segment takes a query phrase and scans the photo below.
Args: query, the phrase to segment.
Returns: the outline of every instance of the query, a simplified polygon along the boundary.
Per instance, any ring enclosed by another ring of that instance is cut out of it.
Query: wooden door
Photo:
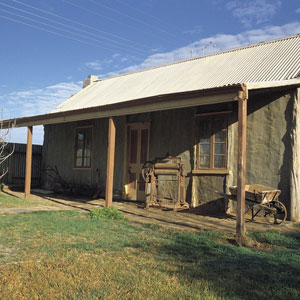
[[[127,128],[127,160],[125,192],[125,196],[127,200],[136,200],[145,201],[145,183],[141,175],[142,167],[145,161],[149,160],[149,134],[150,128],[149,123],[137,123],[133,124],[129,124]]]

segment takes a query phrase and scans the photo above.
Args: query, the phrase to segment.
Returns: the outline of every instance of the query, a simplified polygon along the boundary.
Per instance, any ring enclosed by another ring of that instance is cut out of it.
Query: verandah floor
[[[236,228],[236,219],[234,215],[227,214],[215,216],[207,215],[200,215],[195,212],[195,209],[182,211],[177,211],[175,214],[173,210],[165,210],[158,208],[151,207],[146,211],[141,203],[118,201],[114,201],[113,205],[123,212],[130,222],[147,223],[157,224],[178,229],[194,231],[203,230],[215,230],[235,234]],[[29,207],[8,208],[4,210],[0,208],[0,212],[13,213],[37,210],[57,210],[74,209],[78,210],[89,211],[94,208],[100,208],[105,206],[105,199],[90,200],[85,198],[61,195],[44,195],[35,193],[31,195],[30,199],[39,203],[37,207],[33,206]],[[248,232],[272,230],[277,230],[281,232],[294,232],[298,230],[292,222],[286,221],[280,225],[273,225],[268,223],[262,218],[256,218],[255,221],[250,221],[250,218],[246,218],[246,227]],[[3,192],[15,196],[22,199],[25,195],[21,192],[12,191],[7,188]],[[45,203],[41,206],[41,201]]]

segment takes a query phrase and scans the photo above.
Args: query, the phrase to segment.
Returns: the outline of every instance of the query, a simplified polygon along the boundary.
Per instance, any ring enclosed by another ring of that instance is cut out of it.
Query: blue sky
[[[106,77],[208,53],[294,34],[300,33],[300,0],[184,0],[29,0],[0,0],[0,34],[1,38],[0,55],[0,109],[4,109],[4,119],[47,113],[70,96],[81,89],[83,80],[90,74]],[[26,128],[13,130],[11,141],[26,143]],[[43,127],[34,127],[33,143],[43,144]]]

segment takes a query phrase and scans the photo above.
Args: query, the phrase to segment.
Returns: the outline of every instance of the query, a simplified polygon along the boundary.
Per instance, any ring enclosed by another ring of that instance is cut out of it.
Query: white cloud
[[[46,87],[42,89],[38,89],[14,92],[2,95],[0,99],[0,108],[3,108],[4,114],[4,119],[16,118],[20,117],[29,116],[48,113],[53,110],[56,106],[64,101],[82,88],[82,82],[63,82]],[[22,142],[26,143],[26,130],[20,129],[15,129],[12,133],[12,141]],[[34,129],[33,142],[41,144],[43,139],[43,127],[35,127]]]
[[[109,66],[113,61],[113,59],[107,59],[103,60],[97,60],[90,62],[88,62],[84,64],[85,66],[86,67],[93,70],[98,71],[102,70],[105,66],[106,68],[108,64]],[[119,58],[120,55],[119,54],[116,54],[112,55],[112,58],[117,59],[115,58]]]
[[[13,92],[6,94],[2,95],[0,102],[0,108],[3,107],[4,109],[4,113],[8,113],[4,118],[11,118],[27,116],[48,113],[60,103],[69,97],[76,92],[81,89],[80,83],[68,82],[61,83],[46,87],[42,89],[38,89],[23,91]]]
[[[296,11],[296,13],[300,14],[300,9],[299,7]]]
[[[90,62],[85,63],[85,65],[87,68],[99,71],[99,70],[103,69],[102,64],[101,62],[97,60],[98,61]]]
[[[197,56],[202,55],[202,47],[206,47],[204,54],[208,54],[214,52],[231,48],[237,47],[248,44],[256,43],[289,35],[295,34],[300,32],[300,22],[292,22],[294,23],[289,23],[282,26],[267,26],[261,29],[245,31],[235,35],[225,34],[219,34],[196,41],[184,47],[179,48],[169,52],[154,54],[148,57],[142,62],[139,64],[129,66],[118,71],[102,74],[101,77],[114,76],[123,73],[131,72],[155,66],[176,61],[190,58],[191,54],[191,50],[193,50],[193,56]],[[214,43],[217,47],[213,47]]]
[[[239,19],[244,26],[249,28],[249,27],[267,22],[277,13],[281,6],[281,1],[277,0],[246,0],[242,1],[238,0],[232,0],[227,3],[226,7],[235,17]]]

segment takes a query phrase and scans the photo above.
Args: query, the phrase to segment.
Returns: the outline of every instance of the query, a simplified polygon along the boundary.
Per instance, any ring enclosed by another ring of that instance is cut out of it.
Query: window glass
[[[89,168],[91,165],[91,136],[92,130],[91,126],[86,128],[79,128],[76,130],[75,143],[75,167],[80,168]]]
[[[83,158],[83,167],[89,167],[89,158],[85,158],[87,157]]]
[[[214,148],[214,154],[225,154],[226,148],[226,144],[224,143],[215,143]]]
[[[203,154],[210,154],[210,144],[200,144],[200,152],[201,156]]]
[[[214,158],[214,168],[225,168],[225,156],[223,155],[215,155]]]
[[[80,142],[84,141],[84,133],[79,131],[78,134],[78,141],[82,141]]]
[[[82,160],[82,158],[77,158],[76,161],[76,167],[77,167],[81,166]]]
[[[90,154],[90,149],[85,149],[85,155],[86,157],[90,157],[91,155],[90,156],[91,152]]]
[[[203,168],[209,168],[210,166],[210,156],[200,156],[200,167]]]
[[[201,169],[201,168],[210,169],[222,169],[226,168],[227,158],[227,120],[220,118],[216,119],[203,119],[199,120],[198,127],[198,148],[197,167]]]

